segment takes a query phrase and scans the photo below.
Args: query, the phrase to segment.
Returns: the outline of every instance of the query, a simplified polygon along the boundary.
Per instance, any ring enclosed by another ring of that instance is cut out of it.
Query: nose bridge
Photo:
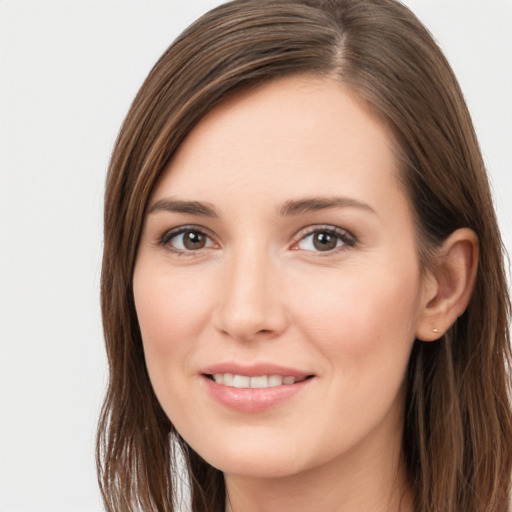
[[[259,334],[274,335],[280,332],[284,326],[284,313],[280,305],[277,265],[268,250],[255,241],[248,241],[233,250],[227,259],[217,315],[217,328],[237,339],[250,339]]]

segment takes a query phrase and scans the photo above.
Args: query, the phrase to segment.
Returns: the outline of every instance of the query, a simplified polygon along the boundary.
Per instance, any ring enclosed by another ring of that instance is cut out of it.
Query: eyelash
[[[158,240],[157,245],[164,247],[171,252],[179,256],[194,256],[194,254],[204,249],[210,249],[215,243],[210,235],[204,229],[193,225],[191,226],[182,226],[178,228],[167,231]],[[320,234],[334,236],[336,239],[336,247],[325,251],[304,249],[305,251],[313,253],[317,256],[321,257],[331,255],[355,246],[357,242],[356,238],[352,234],[345,230],[331,225],[315,225],[303,229],[293,238],[298,238],[292,245],[292,250],[300,250],[299,244],[304,241],[309,237]],[[196,233],[206,238],[208,246],[199,248],[197,250],[189,249],[182,249],[172,246],[171,241],[181,235],[187,233]],[[337,244],[341,241],[341,245]]]
[[[336,247],[325,251],[304,249],[307,251],[313,253],[317,257],[329,256],[348,249],[355,246],[357,242],[356,238],[352,234],[345,230],[331,225],[316,225],[305,228],[299,232],[297,236],[298,240],[293,244],[292,249],[301,250],[298,246],[301,242],[303,242],[309,237],[313,237],[316,235],[327,235],[335,237],[336,241]],[[342,244],[338,245],[339,241]]]
[[[212,238],[204,229],[191,225],[193,226],[182,226],[178,228],[167,231],[162,235],[158,241],[157,245],[164,247],[171,252],[179,256],[193,256],[195,252],[206,249],[211,247],[204,247],[197,250],[184,249],[180,249],[171,245],[171,241],[181,235],[188,233],[196,233],[201,235],[211,242],[212,242]]]

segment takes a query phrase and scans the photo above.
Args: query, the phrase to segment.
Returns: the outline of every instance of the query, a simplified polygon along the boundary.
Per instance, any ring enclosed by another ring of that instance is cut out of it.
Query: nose
[[[248,248],[227,261],[220,292],[218,305],[214,317],[214,322],[216,329],[236,340],[252,340],[258,338],[273,338],[281,334],[286,329],[287,319],[282,282],[279,273],[279,269],[269,256],[260,251]]]

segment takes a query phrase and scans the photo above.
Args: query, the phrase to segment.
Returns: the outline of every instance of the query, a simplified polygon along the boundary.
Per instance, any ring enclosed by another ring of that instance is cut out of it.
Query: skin
[[[159,402],[181,435],[206,461],[223,471],[233,512],[293,510],[297,512],[383,511],[412,510],[400,455],[404,375],[415,336],[433,339],[442,335],[444,323],[433,324],[433,303],[438,307],[436,280],[421,275],[410,203],[398,180],[390,133],[354,95],[338,82],[306,76],[295,76],[266,83],[249,92],[238,94],[210,112],[191,132],[156,185],[150,201],[134,271],[134,294],[149,374]],[[270,362],[302,370],[314,376],[300,392],[274,407],[257,412],[235,411],[211,398],[200,369],[224,361],[240,363]],[[338,206],[281,210],[292,201],[315,198],[325,200],[344,198]],[[186,249],[182,235],[170,236],[170,230],[190,225],[191,235],[202,242]],[[175,201],[198,202],[215,212],[215,217],[196,207],[177,212]],[[456,242],[462,262],[471,261],[472,245]],[[335,247],[315,244],[315,236],[331,236]],[[439,328],[440,334],[431,335],[433,325]],[[453,289],[455,280],[446,278]]]

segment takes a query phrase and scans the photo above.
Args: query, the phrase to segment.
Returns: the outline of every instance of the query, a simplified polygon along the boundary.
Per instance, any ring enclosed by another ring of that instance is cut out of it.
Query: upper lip
[[[242,364],[231,362],[223,362],[204,367],[201,369],[200,373],[207,375],[221,374],[228,373],[238,375],[242,375],[251,377],[255,376],[272,375],[276,375],[284,377],[289,376],[297,378],[302,378],[312,375],[312,373],[294,368],[268,363]]]

